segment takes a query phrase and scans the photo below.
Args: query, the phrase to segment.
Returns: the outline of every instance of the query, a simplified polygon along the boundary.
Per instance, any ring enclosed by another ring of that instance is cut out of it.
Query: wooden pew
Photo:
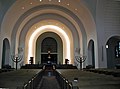
[[[65,70],[59,69],[58,71],[66,78],[71,82],[72,82],[73,86],[78,86],[79,88],[80,89],[119,89],[120,87],[120,78],[117,78],[110,75],[99,74],[97,71],[97,73],[86,71],[82,71],[73,69],[69,69]],[[78,78],[78,81],[74,81],[75,78]]]

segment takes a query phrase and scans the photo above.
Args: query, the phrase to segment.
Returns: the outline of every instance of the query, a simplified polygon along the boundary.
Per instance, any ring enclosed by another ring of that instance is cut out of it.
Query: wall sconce
[[[110,46],[106,45],[106,49],[110,48],[108,47]]]

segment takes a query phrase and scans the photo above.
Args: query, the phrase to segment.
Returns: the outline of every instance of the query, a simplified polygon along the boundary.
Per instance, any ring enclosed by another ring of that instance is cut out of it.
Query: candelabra
[[[16,63],[16,69],[17,71],[17,66],[20,61],[22,60],[23,56],[24,55],[17,54],[15,55],[11,55],[11,57],[12,61]]]
[[[75,56],[76,61],[80,63],[80,70],[82,70],[82,63],[85,62],[86,58],[86,56],[82,55],[78,56]]]

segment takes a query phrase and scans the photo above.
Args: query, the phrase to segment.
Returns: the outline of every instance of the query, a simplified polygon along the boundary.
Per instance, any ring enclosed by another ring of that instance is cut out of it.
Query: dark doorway
[[[88,62],[89,60],[89,65],[93,65],[91,66],[95,67],[95,61],[94,48],[94,41],[92,40],[90,40],[88,46],[88,59],[89,57]]]
[[[51,37],[49,37],[45,38],[42,42],[41,49],[41,63],[46,63],[50,62],[51,63],[55,63],[56,65],[57,61],[57,57],[58,59],[57,54],[57,43],[55,39]],[[50,57],[51,58],[48,57],[49,55]],[[49,54],[47,53],[50,52]]]
[[[9,41],[6,37],[3,41],[3,45],[2,56],[2,68],[7,65],[9,65],[10,53],[10,46]]]
[[[110,38],[109,39],[106,44],[107,60],[107,67],[110,68],[114,68],[118,65],[120,64],[120,36],[114,36]]]

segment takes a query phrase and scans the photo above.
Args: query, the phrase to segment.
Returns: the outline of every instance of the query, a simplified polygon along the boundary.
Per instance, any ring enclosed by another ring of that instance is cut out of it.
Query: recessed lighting
[[[69,2],[67,5],[69,6]]]
[[[48,0],[51,1],[53,0]]]
[[[25,7],[22,7],[22,9],[25,9]]]
[[[32,5],[34,3],[31,2],[30,4]]]
[[[61,2],[61,0],[58,0],[58,2]]]
[[[42,0],[39,1],[42,2]]]
[[[77,8],[74,9],[77,11]]]

